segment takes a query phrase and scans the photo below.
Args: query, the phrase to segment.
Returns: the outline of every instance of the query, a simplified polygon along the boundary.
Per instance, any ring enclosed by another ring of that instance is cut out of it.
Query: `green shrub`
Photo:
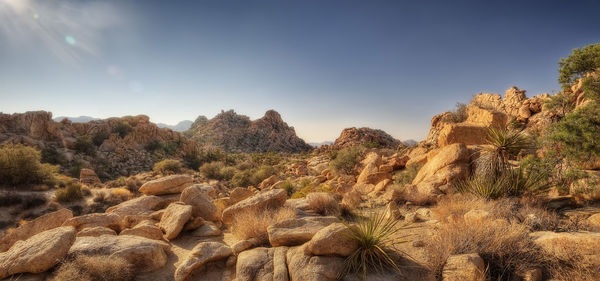
[[[53,147],[48,146],[44,148],[43,148],[41,152],[41,162],[43,163],[47,163],[55,165],[59,165],[63,166],[67,164],[67,160],[65,156],[59,152],[58,151],[57,149]]]
[[[333,155],[334,159],[330,161],[331,168],[338,172],[342,172],[350,174],[353,173],[356,166],[360,161],[363,153],[363,150],[358,147],[350,147],[338,151]]]
[[[81,185],[77,184],[78,183],[71,182],[64,188],[60,189],[55,192],[55,197],[57,201],[62,202],[70,202],[74,201],[79,200],[83,197],[83,193],[81,189]]]
[[[527,173],[519,168],[514,169],[507,169],[496,175],[486,174],[488,175],[475,175],[466,180],[458,181],[455,185],[456,190],[462,193],[469,193],[487,199],[495,199],[507,196],[521,196],[524,194],[532,194],[544,191],[549,187],[548,177],[544,174],[534,173]]]
[[[154,152],[162,149],[163,148],[163,144],[159,141],[157,140],[153,140],[149,142],[144,146],[144,149],[149,152]]]
[[[183,159],[186,165],[191,169],[197,170],[201,166],[206,163],[218,161],[222,161],[226,160],[226,155],[221,149],[217,148],[207,148],[203,149],[193,149],[183,154]]]
[[[77,139],[74,146],[75,150],[79,153],[85,154],[91,156],[95,156],[96,152],[96,147],[93,142],[92,138],[88,135],[82,135],[77,138]]]
[[[569,160],[578,163],[582,163],[594,157],[600,156],[600,143],[597,138],[600,134],[600,112],[594,103],[580,108],[568,114],[561,120],[550,127],[547,132],[546,137],[546,143],[549,147],[549,149],[558,151]]]
[[[286,180],[278,187],[281,189],[286,190],[288,197],[291,197],[294,192],[295,192],[297,188],[292,181],[288,180]]]
[[[163,174],[163,175],[168,174],[173,174],[180,173],[182,170],[182,166],[179,160],[171,159],[166,159],[159,162],[155,163],[153,167],[153,171]]]
[[[576,97],[573,93],[569,92],[564,92],[558,94],[552,95],[549,99],[545,101],[545,105],[547,109],[558,114],[558,115],[563,116],[570,112],[575,108],[576,102]]]
[[[133,129],[130,124],[129,124],[125,122],[118,122],[112,129],[112,133],[116,133],[122,138],[126,137],[129,133],[133,131]]]
[[[488,130],[486,142],[487,146],[485,146],[476,160],[476,172],[478,176],[485,176],[489,175],[493,177],[502,173],[510,167],[509,160],[514,159],[522,150],[533,148],[533,143],[530,138],[521,131],[511,129],[490,127]]]
[[[0,147],[0,182],[12,185],[35,184],[50,182],[52,182],[58,170],[57,166],[51,165],[46,163],[42,164],[40,151],[34,148],[18,144],[7,144]]]
[[[235,174],[237,170],[233,167],[228,167],[222,162],[212,162],[210,163],[206,163],[199,168],[200,173],[204,176],[210,179],[225,180],[231,180]]]
[[[247,187],[251,185],[253,185],[252,177],[253,173],[252,170],[244,170],[237,173],[233,176],[231,180],[231,184],[236,187]]]
[[[265,179],[277,173],[277,169],[271,166],[263,166],[259,167],[240,171],[233,175],[231,179],[231,183],[235,186],[247,187],[248,186],[256,186],[262,182]]]
[[[105,131],[100,131],[96,133],[95,133],[92,138],[92,142],[97,146],[103,145],[102,144],[105,140],[109,138],[109,134]]]
[[[416,176],[421,168],[422,168],[424,164],[420,163],[416,163],[398,172],[394,175],[394,183],[395,183],[402,186],[409,184],[411,184],[413,180]]]
[[[561,58],[559,62],[559,77],[558,81],[563,85],[563,88],[568,89],[570,86],[576,79],[584,77],[586,73],[593,71],[600,68],[600,44],[592,44],[579,49],[574,49],[570,55],[566,58]]]
[[[250,155],[251,159],[252,162],[259,166],[262,165],[266,165],[273,166],[278,164],[282,162],[283,158],[282,155],[276,153],[270,152],[266,153],[253,153]]]
[[[83,163],[82,163],[78,161],[75,161],[71,163],[71,167],[69,168],[67,172],[70,176],[74,178],[78,178],[80,176],[80,172],[84,167]]]
[[[467,105],[466,105],[462,103],[456,103],[455,108],[451,113],[451,119],[450,121],[454,123],[459,123],[464,122],[467,118],[468,117],[467,110]]]
[[[400,272],[400,269],[393,255],[394,251],[393,247],[398,244],[407,242],[397,237],[397,232],[403,228],[398,225],[398,221],[392,216],[386,216],[384,212],[373,212],[367,217],[358,217],[356,223],[350,223],[342,221],[347,229],[345,235],[358,242],[359,247],[349,256],[345,260],[343,272],[337,277],[341,280],[345,274],[360,273],[363,280],[365,280],[368,273],[374,271],[378,273],[382,273],[390,269]]]

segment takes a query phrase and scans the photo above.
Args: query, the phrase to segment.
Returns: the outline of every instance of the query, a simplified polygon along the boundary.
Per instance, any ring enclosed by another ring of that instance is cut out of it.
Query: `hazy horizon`
[[[369,127],[381,129],[400,140],[423,139],[426,135],[433,115],[452,109],[457,102],[468,102],[474,94],[481,92],[504,94],[505,90],[514,85],[527,91],[528,96],[559,91],[557,63],[573,49],[600,41],[600,20],[596,20],[600,3],[591,0],[569,1],[311,1],[230,1],[86,0],[0,0],[0,112],[11,113],[38,110],[50,111],[55,116],[89,116],[101,118],[142,114],[148,115],[153,122],[173,125],[182,120],[195,120],[199,114],[212,118],[222,110],[234,109],[238,113],[257,120],[269,109],[276,109],[306,142],[332,141],[347,127]]]

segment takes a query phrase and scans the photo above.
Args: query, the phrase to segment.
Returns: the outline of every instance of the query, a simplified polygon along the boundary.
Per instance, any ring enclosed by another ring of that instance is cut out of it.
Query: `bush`
[[[130,281],[134,280],[134,270],[132,265],[125,259],[120,257],[98,256],[79,256],[73,260],[64,262],[55,273],[53,281],[78,280],[81,281]]]
[[[462,103],[457,103],[454,110],[452,111],[451,112],[451,120],[448,120],[454,123],[459,123],[464,122],[467,118],[468,117],[467,110],[467,105],[466,105]]]
[[[182,166],[180,162],[180,161],[173,159],[166,159],[159,162],[155,163],[153,167],[153,171],[160,173],[164,175],[169,174],[173,174],[180,173],[182,170]]]
[[[225,180],[231,180],[236,172],[235,167],[228,167],[222,162],[213,162],[209,163],[206,163],[200,167],[199,172],[204,176],[210,179]]]
[[[252,170],[244,170],[235,174],[232,178],[230,182],[235,187],[247,187],[251,185],[253,185],[252,177],[253,173]]]
[[[76,183],[73,182],[68,184],[65,188],[60,189],[55,192],[55,197],[57,201],[62,202],[70,202],[82,199],[83,197],[83,193],[80,185]]]
[[[261,183],[265,179],[277,173],[276,169],[271,166],[260,166],[262,167],[247,170],[243,170],[237,173],[231,178],[231,182],[233,186],[239,187],[256,186]]]
[[[545,105],[548,110],[556,113],[561,116],[564,116],[575,108],[576,102],[576,97],[573,93],[569,92],[565,92],[553,95],[549,99],[545,101]]]
[[[268,244],[268,240],[267,227],[275,223],[288,219],[294,218],[296,215],[294,210],[288,208],[270,209],[257,209],[255,208],[239,214],[233,219],[232,226],[232,234],[237,238],[241,240],[245,240],[253,238],[258,239],[259,244]]]
[[[424,164],[422,163],[417,163],[407,167],[403,170],[396,173],[395,174],[393,178],[395,184],[397,184],[403,186],[409,184],[411,184],[413,180],[416,176],[421,168],[422,168]]]
[[[468,193],[488,199],[496,199],[505,196],[521,196],[525,194],[532,194],[546,190],[549,186],[547,178],[544,174],[534,173],[526,173],[520,168],[514,169],[505,169],[500,174],[494,175],[475,175],[466,180],[458,181],[455,185],[456,190],[462,193]]]
[[[309,193],[306,198],[307,198],[309,209],[320,215],[327,215],[336,216],[340,215],[340,209],[337,200],[330,193],[322,192],[316,192],[314,193]]]
[[[355,224],[342,221],[347,228],[347,235],[358,242],[359,248],[346,258],[344,265],[344,269],[338,278],[341,280],[345,274],[360,273],[363,280],[365,280],[368,273],[374,271],[381,273],[390,269],[400,272],[400,269],[395,261],[393,246],[408,241],[402,241],[395,235],[403,228],[398,225],[398,221],[392,216],[386,216],[384,212],[373,212],[367,217],[359,217]]]
[[[338,151],[332,155],[333,159],[330,161],[330,165],[333,170],[338,172],[342,172],[350,174],[354,172],[356,165],[360,162],[362,155],[364,151],[358,147],[350,147]]]
[[[102,145],[105,140],[109,138],[109,134],[105,131],[100,131],[96,133],[95,133],[92,138],[92,141],[96,147]]]
[[[159,141],[157,140],[153,140],[149,142],[144,146],[144,149],[149,152],[154,152],[162,149],[163,148],[163,144]]]
[[[59,152],[58,152],[56,148],[48,146],[48,147],[43,148],[41,152],[41,162],[43,163],[47,163],[55,165],[59,165],[63,166],[67,164],[67,160],[65,156]]]
[[[206,163],[218,161],[223,161],[227,158],[225,153],[221,149],[217,148],[209,148],[201,149],[195,148],[188,151],[183,154],[183,159],[186,165],[191,169],[197,170],[201,166]]]
[[[13,185],[36,184],[49,182],[53,182],[59,167],[44,163],[41,164],[41,152],[31,147],[30,147],[19,144],[7,144],[0,147],[0,182],[7,184]]]
[[[124,122],[118,122],[112,129],[112,133],[116,133],[122,138],[126,137],[133,129],[128,123]]]
[[[579,49],[574,49],[570,55],[566,58],[561,58],[559,62],[559,83],[561,83],[564,89],[568,89],[573,82],[577,79],[584,77],[586,73],[593,71],[600,68],[600,44],[592,44]]]
[[[561,151],[559,152],[569,160],[578,163],[582,163],[594,157],[600,156],[600,142],[598,142],[598,135],[600,135],[600,112],[594,103],[580,108],[566,115],[565,118],[554,124],[548,130],[546,136],[546,142],[549,150]]]
[[[82,135],[77,138],[77,139],[74,146],[74,149],[79,153],[85,154],[91,156],[95,156],[96,152],[96,147],[93,142],[92,138],[88,135]]]

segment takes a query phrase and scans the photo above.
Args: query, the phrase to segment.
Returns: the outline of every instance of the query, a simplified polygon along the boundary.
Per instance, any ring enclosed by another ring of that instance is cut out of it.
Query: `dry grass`
[[[337,201],[334,196],[328,193],[322,192],[317,192],[313,193],[308,193],[307,197],[309,208],[318,214],[323,215],[333,215],[335,216],[340,215],[340,209]]]
[[[287,219],[294,218],[296,215],[295,211],[289,208],[284,207],[277,209],[253,209],[238,215],[233,219],[232,228],[232,234],[237,238],[243,240],[254,238],[259,240],[261,244],[267,244],[268,240],[267,227],[273,224]]]
[[[517,273],[540,267],[547,268],[543,252],[534,244],[528,236],[528,230],[525,226],[518,224],[511,224],[504,220],[483,220],[476,223],[466,223],[463,219],[451,222],[444,223],[436,228],[426,246],[426,252],[428,256],[428,266],[436,279],[441,280],[442,269],[448,257],[457,254],[479,253],[486,263],[488,277],[492,280],[520,280]]]
[[[551,276],[556,280],[582,281],[593,280],[600,280],[600,273],[598,269],[600,261],[597,256],[590,255],[590,245],[583,245],[573,244],[572,242],[558,239],[555,243],[555,249],[560,249],[555,252],[556,255],[553,261],[555,265],[549,269]],[[596,247],[592,247],[594,253]]]
[[[133,268],[125,259],[105,256],[79,256],[73,260],[63,263],[55,273],[54,277],[50,280],[57,281],[77,280],[80,281],[129,281],[134,279],[134,275]]]
[[[115,205],[128,200],[132,198],[133,194],[129,190],[125,188],[114,188],[110,189],[95,189],[92,191],[93,195],[93,201],[99,203],[105,203],[109,205]]]

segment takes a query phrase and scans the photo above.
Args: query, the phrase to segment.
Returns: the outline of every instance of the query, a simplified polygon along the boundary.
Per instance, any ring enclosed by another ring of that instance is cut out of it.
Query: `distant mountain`
[[[402,142],[394,138],[383,130],[369,128],[367,127],[357,128],[353,127],[351,128],[347,128],[342,131],[340,135],[335,141],[333,145],[333,149],[341,149],[361,145],[372,145],[376,147],[391,148],[396,149],[399,145],[403,145]]]
[[[326,141],[322,142],[313,142],[307,143],[313,147],[319,147],[325,145],[331,145],[335,142],[331,141]]]
[[[407,146],[413,146],[418,144],[418,141],[417,141],[413,139],[408,139],[410,140],[405,140],[401,142],[403,143]]]
[[[70,117],[63,116],[59,116],[52,119],[56,122],[59,122],[63,120],[63,119],[67,119],[74,123],[86,123],[91,121],[100,120],[102,119],[88,116]]]
[[[262,118],[255,120],[251,120],[248,116],[236,114],[233,110],[223,111],[212,119],[209,119],[204,116],[199,116],[189,129],[183,134],[205,145],[220,147],[227,151],[236,152],[289,152],[291,153],[309,151],[313,148],[296,135],[294,128],[287,125],[282,119],[279,113],[273,110],[268,110]]]
[[[170,125],[162,123],[157,123],[157,126],[160,128],[167,128],[177,132],[183,132],[189,130],[193,123],[193,121],[189,120],[183,120],[185,121],[181,121],[175,125]]]

